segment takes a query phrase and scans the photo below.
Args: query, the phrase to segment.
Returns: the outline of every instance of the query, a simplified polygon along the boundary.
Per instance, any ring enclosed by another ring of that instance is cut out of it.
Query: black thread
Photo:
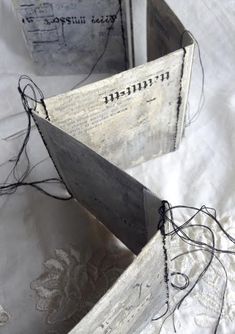
[[[29,182],[26,180],[32,171],[38,164],[32,167],[31,168],[27,150],[27,146],[30,138],[32,122],[33,115],[33,111],[36,111],[38,104],[40,104],[43,106],[47,120],[50,120],[49,116],[44,100],[44,96],[40,88],[35,84],[31,78],[23,74],[19,79],[18,84],[18,91],[21,97],[22,104],[26,113],[27,117],[27,128],[25,137],[16,158],[11,159],[6,163],[13,163],[13,166],[4,182],[5,183],[0,184],[0,196],[12,195],[16,192],[18,188],[26,186],[30,186],[46,195],[59,200],[70,200],[73,196],[66,197],[62,197],[51,194],[39,186],[43,184],[48,184],[57,183],[64,184],[63,179],[55,178],[48,178],[48,179]],[[20,162],[23,157],[25,154],[26,162],[26,167],[19,177],[17,175],[17,168]],[[13,177],[14,182],[10,183],[8,181],[10,177]],[[27,82],[22,87],[22,83],[23,81]],[[32,96],[28,95],[32,93]]]
[[[166,256],[167,250],[165,246],[167,237],[173,238],[177,236],[184,242],[195,248],[181,254],[176,255],[171,261],[175,261],[176,259],[189,254],[199,252],[205,252],[210,255],[203,269],[198,275],[194,282],[190,282],[190,278],[185,273],[177,272],[172,272],[170,275],[172,277],[178,276],[183,278],[186,282],[181,286],[177,285],[171,281],[171,285],[175,290],[187,291],[183,297],[179,300],[170,313],[166,312],[157,318],[151,320],[154,321],[164,318],[161,327],[161,329],[167,319],[172,316],[174,330],[176,333],[175,320],[175,311],[180,308],[185,299],[190,295],[200,281],[201,281],[215,259],[218,261],[225,275],[224,287],[221,293],[221,305],[218,311],[219,314],[215,326],[213,334],[216,334],[218,329],[222,314],[224,305],[225,295],[227,287],[228,278],[226,269],[221,260],[219,259],[218,254],[226,254],[235,255],[235,252],[227,249],[221,249],[216,246],[216,235],[213,231],[213,226],[209,227],[203,224],[192,224],[197,215],[202,214],[210,218],[212,221],[219,229],[226,238],[235,245],[235,239],[226,231],[218,220],[216,210],[205,205],[200,208],[185,206],[176,206],[172,207],[165,201],[164,201],[159,211],[161,217],[160,222],[160,230],[163,237],[163,254],[165,261],[165,266],[168,265],[168,256]],[[192,216],[179,226],[174,222],[173,211],[180,209],[187,209],[193,212]],[[201,234],[209,233],[208,242],[192,239],[187,232],[194,229],[201,229]],[[164,268],[166,289],[167,290],[166,297],[166,304],[169,306],[170,301],[169,300],[169,269]],[[167,223],[169,224],[169,233],[164,230],[161,225]],[[166,271],[167,273],[167,279],[166,276]]]
[[[168,202],[164,201],[163,200],[162,205],[159,210],[159,215],[160,213],[161,218],[159,222],[159,229],[161,233],[162,237],[163,248],[164,266],[164,279],[166,286],[166,310],[163,315],[157,317],[153,319],[152,320],[152,321],[156,321],[160,319],[166,315],[168,313],[169,309],[169,287],[168,283],[169,281],[168,262],[168,256],[166,244],[166,234],[165,230],[166,216],[165,217],[166,208],[168,204]]]
[[[179,286],[171,282],[171,286],[177,290],[185,290],[189,285],[189,278],[186,274],[179,272],[172,272],[171,275],[171,277],[176,276],[180,276],[184,278],[185,282],[186,283],[182,286]]]
[[[201,88],[200,97],[197,109],[186,125],[186,127],[188,127],[195,122],[196,122],[200,115],[204,107],[205,103],[205,71],[202,58],[201,49],[199,43],[195,37],[190,31],[186,30],[185,30],[182,35],[182,44],[185,34],[189,34],[196,44],[198,52],[199,61],[202,75],[202,81]],[[189,114],[190,114],[189,110],[188,113]]]
[[[98,58],[87,75],[74,86],[73,86],[71,90],[76,89],[87,81],[93,73],[97,66],[104,56],[108,47],[111,32],[115,23],[115,20],[107,29],[108,31],[103,50]],[[119,4],[119,7],[115,15],[116,17],[120,14],[121,25],[122,37],[124,49],[125,64],[126,70],[128,67],[128,59],[127,54],[126,41],[124,27],[122,9],[122,4],[123,0],[118,0]]]
[[[214,255],[214,259],[215,257],[220,264],[225,274],[225,281],[224,288],[222,293],[222,297],[221,306],[219,312],[219,316],[216,323],[214,333],[216,333],[219,325],[223,310],[224,304],[225,295],[227,287],[228,279],[227,271],[226,270],[222,262],[215,253]],[[204,251],[204,252],[208,252],[210,253],[211,251],[206,249],[202,249],[198,248],[200,249],[193,250],[186,252],[182,253],[178,255],[174,258],[171,260],[173,261],[178,258],[185,255],[190,254],[197,252]]]

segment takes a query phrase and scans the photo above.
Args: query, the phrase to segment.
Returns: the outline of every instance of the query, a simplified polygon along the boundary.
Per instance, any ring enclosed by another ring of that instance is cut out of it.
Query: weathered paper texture
[[[135,253],[139,253],[143,247],[158,229],[158,214],[150,222],[146,210],[149,211],[152,204],[146,195],[146,188],[123,171],[113,165],[93,151],[78,141],[40,117],[34,115],[35,121],[50,155],[55,165],[67,188],[76,200],[94,215],[98,219],[116,236],[130,249]],[[161,205],[161,201],[156,196],[154,205],[158,209]]]
[[[177,147],[181,139],[184,126],[184,120],[193,51],[193,47],[187,46],[185,58],[182,49],[154,61],[95,83],[53,98],[47,99],[46,103],[51,123],[58,127],[83,143],[114,164],[124,169],[133,166],[162,154],[172,151]],[[181,89],[181,81],[182,61],[185,63]],[[39,114],[44,118],[44,110],[40,109]],[[178,109],[179,94],[181,98],[181,103]]]
[[[83,73],[86,74],[90,72],[95,64],[98,62],[92,72],[112,73],[116,73],[126,69],[128,66],[128,46],[127,39],[126,6],[125,1],[111,0],[98,0],[100,1],[89,0],[13,0],[14,5],[20,20],[24,33],[26,43],[35,62],[41,74]]]
[[[166,302],[166,285],[164,279],[164,261],[161,234],[157,233],[155,237],[151,240],[141,253],[136,259],[127,269],[115,284],[95,306],[69,334],[75,334],[138,334],[151,323],[152,319],[157,315],[159,310],[163,307]]]
[[[143,61],[146,56],[149,62],[106,79],[67,93],[46,100],[47,107],[51,123],[80,141],[109,161],[123,169],[131,167],[160,155],[170,152],[178,148],[183,134],[185,122],[185,113],[189,88],[194,47],[193,40],[163,0],[150,0],[141,4],[138,2],[129,2],[131,12],[137,14],[137,22],[133,22],[133,48],[135,56],[134,63]],[[142,9],[143,20],[142,25],[147,44],[146,53],[136,58],[138,51],[138,23],[141,27],[141,10]],[[44,117],[44,110],[38,109],[39,115]],[[145,9],[147,4],[147,14]]]
[[[171,9],[164,0],[147,0],[147,36],[148,60],[152,61],[156,59],[163,59],[170,54],[173,55],[181,50],[182,54],[181,69],[178,77],[175,79],[178,85],[179,92],[176,104],[175,135],[175,149],[179,147],[183,135],[185,124],[185,120],[186,108],[191,77],[192,64],[194,49],[194,41],[189,33],[185,28]],[[177,62],[176,57],[174,61],[175,64]]]

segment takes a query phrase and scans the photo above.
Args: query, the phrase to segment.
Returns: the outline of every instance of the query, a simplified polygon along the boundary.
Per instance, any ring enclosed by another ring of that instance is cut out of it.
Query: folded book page
[[[149,62],[129,70],[120,73],[108,78],[67,93],[47,99],[46,104],[51,123],[55,125],[81,142],[117,166],[123,169],[131,167],[160,155],[173,151],[178,147],[183,135],[185,122],[185,113],[189,88],[194,46],[193,41],[180,22],[162,0],[152,0],[148,3],[147,30],[148,55]],[[39,108],[39,115],[44,117],[44,110]],[[166,32],[162,27],[165,23],[166,19]]]
[[[75,199],[89,211],[98,219],[118,238],[130,249],[135,253],[139,253],[143,247],[158,229],[158,216],[156,213],[155,226],[154,232],[144,209],[149,207],[151,202],[145,187],[127,174],[72,137],[35,114],[34,118],[49,153],[56,167],[66,186]],[[161,206],[161,201],[156,198],[154,205],[158,208]]]
[[[127,27],[126,6],[130,3],[122,0],[102,0],[98,1],[90,0],[48,0],[44,1],[38,0],[13,0],[14,6],[18,15],[28,48],[34,61],[39,74],[88,74],[91,70],[95,73],[116,73],[124,70],[129,67],[127,33]]]

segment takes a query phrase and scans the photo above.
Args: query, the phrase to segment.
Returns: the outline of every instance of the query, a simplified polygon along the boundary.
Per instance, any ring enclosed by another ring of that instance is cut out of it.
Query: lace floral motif
[[[216,324],[220,313],[223,295],[226,283],[226,274],[218,260],[214,258],[213,262],[201,280],[188,298],[182,305],[182,314],[186,308],[190,307],[194,311],[190,313],[194,319],[194,323],[200,332],[207,330],[207,333],[213,333]],[[234,256],[222,254],[218,256],[222,262],[228,274],[228,284],[225,295],[225,301],[221,318],[220,325],[229,325],[229,321],[234,321],[235,315],[235,299],[233,288],[231,284],[234,277],[235,267]],[[190,253],[182,257],[175,261],[173,270],[178,270],[185,273],[189,276],[191,283],[195,282],[199,275],[203,270],[208,262],[210,253],[200,252]],[[225,239],[221,231],[217,228],[215,224],[211,225],[211,219],[200,215],[194,219],[194,224],[203,224],[213,229],[216,237],[216,244],[217,248],[235,250],[232,243],[229,244],[227,239]],[[187,231],[194,240],[210,243],[211,238],[204,229],[204,231],[199,228],[195,228]],[[178,254],[192,250],[192,248],[175,237],[171,247],[171,254]],[[220,219],[220,221],[225,230],[232,235],[235,235],[234,231],[231,230],[232,223],[228,218]],[[178,321],[179,327],[181,322],[181,317],[179,312]],[[179,300],[180,294],[177,294],[173,300]]]
[[[55,249],[55,257],[48,260],[44,263],[44,270],[43,274],[31,283],[31,288],[36,292],[37,298],[36,308],[40,311],[46,313],[46,322],[49,327],[48,333],[65,334],[75,326],[104,294],[111,286],[129,264],[132,260],[132,255],[128,251],[119,249],[118,252],[111,253],[103,249],[93,253],[87,260],[81,258],[81,254],[74,248],[70,248],[66,250],[60,249]]]
[[[10,317],[8,313],[4,310],[4,309],[0,304],[0,327],[2,327],[6,325],[9,321]]]
[[[218,312],[221,306],[222,296],[225,285],[226,279],[225,273],[216,259],[207,274],[205,275],[203,287],[200,290],[196,292],[195,296],[199,303],[204,309],[204,313],[195,316],[195,323],[200,327],[208,327],[209,323],[214,324],[218,317]],[[225,266],[227,272],[228,280],[228,286],[226,290],[225,297],[225,302],[222,314],[221,322],[226,324],[233,323],[235,318],[235,293],[234,289],[235,273],[235,255],[226,255],[222,254],[220,258]],[[235,230],[232,226],[232,223],[229,219],[225,218],[220,221],[225,229],[230,235],[235,236]],[[223,238],[219,238],[220,243],[220,247],[228,250],[235,251],[233,244],[223,243]]]
[[[198,283],[190,294],[183,302],[179,310],[176,310],[174,321],[177,333],[194,333],[213,334],[219,317],[221,308],[223,295],[226,285],[226,274],[218,260],[214,258],[213,262],[203,277]],[[190,287],[196,281],[200,274],[204,269],[210,258],[210,254],[202,251],[186,253],[197,249],[182,241],[177,235],[172,238],[168,238],[168,244],[167,244],[169,260],[181,254],[188,253],[179,257],[174,261],[169,261],[169,272],[180,272],[186,274],[190,280]],[[235,333],[234,318],[235,320],[235,291],[234,287],[235,277],[235,255],[221,254],[217,256],[223,264],[227,272],[228,281],[225,296],[222,314],[218,330],[218,334]],[[215,235],[217,248],[235,251],[234,244],[229,241],[210,219],[203,215],[199,215],[194,218],[192,224],[197,225],[205,225],[211,228]],[[211,237],[209,232],[198,227],[184,230],[192,239],[207,243],[210,243]],[[150,330],[146,333],[174,333],[172,318],[170,317],[161,328],[161,321],[151,323]],[[170,286],[170,307],[172,311],[175,305],[180,301],[187,291],[177,291]],[[235,238],[235,229],[231,220],[225,217],[219,220],[224,229]],[[184,216],[183,220],[175,220],[176,224],[181,225],[188,218]],[[174,283],[178,285],[184,284],[184,281],[179,282],[175,276]]]

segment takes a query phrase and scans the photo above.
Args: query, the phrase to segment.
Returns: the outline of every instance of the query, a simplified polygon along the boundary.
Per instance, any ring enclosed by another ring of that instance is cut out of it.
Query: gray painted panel
[[[129,248],[135,253],[139,253],[148,240],[148,233],[145,218],[146,217],[144,199],[144,186],[118,168],[78,141],[40,117],[34,115],[36,123],[57,169],[71,194],[76,199],[94,215],[115,235]],[[157,199],[158,207],[161,205],[161,201]],[[157,219],[156,221],[156,230],[157,228]]]

